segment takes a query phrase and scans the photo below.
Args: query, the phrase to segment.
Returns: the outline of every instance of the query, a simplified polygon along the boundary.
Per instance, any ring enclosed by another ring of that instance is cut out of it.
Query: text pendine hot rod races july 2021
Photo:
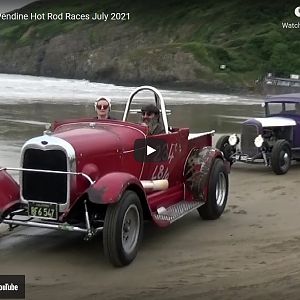
[[[125,21],[130,19],[130,12],[113,12],[107,13],[103,12],[83,13],[76,13],[64,12],[56,13],[48,12],[38,13],[34,12],[28,13],[23,13],[15,12],[10,14],[4,13],[0,13],[0,20],[7,21],[29,20],[32,21],[62,21],[60,20],[69,21],[86,21],[90,20],[95,21]]]

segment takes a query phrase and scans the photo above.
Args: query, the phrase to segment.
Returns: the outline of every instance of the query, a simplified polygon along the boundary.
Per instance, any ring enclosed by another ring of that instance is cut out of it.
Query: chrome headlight
[[[238,139],[237,134],[233,134],[229,136],[228,141],[231,146],[236,146],[234,145],[238,144],[239,141],[239,137]]]
[[[258,148],[260,148],[263,144],[264,140],[262,136],[263,135],[259,135],[255,138],[254,143],[254,145]]]

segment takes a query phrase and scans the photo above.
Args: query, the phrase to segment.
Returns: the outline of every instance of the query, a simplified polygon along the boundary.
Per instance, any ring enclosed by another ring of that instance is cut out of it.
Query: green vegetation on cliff
[[[0,71],[82,78],[103,81],[165,83],[170,85],[177,84],[198,86],[230,88],[252,87],[255,80],[269,72],[285,75],[292,73],[300,74],[299,37],[300,28],[284,29],[282,23],[297,23],[300,19],[294,15],[294,10],[297,5],[296,1],[266,1],[222,0],[218,1],[208,0],[203,3],[199,1],[186,1],[170,0],[145,2],[134,0],[108,0],[96,1],[70,0],[60,1],[37,1],[18,11],[20,13],[71,13],[86,14],[118,12],[130,13],[130,19],[125,21],[73,21],[67,20],[49,21],[0,21]],[[220,65],[227,65],[224,70],[220,69]]]

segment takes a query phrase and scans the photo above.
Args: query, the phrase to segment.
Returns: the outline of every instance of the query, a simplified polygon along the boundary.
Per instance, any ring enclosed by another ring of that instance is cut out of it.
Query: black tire
[[[198,209],[199,214],[203,219],[212,220],[219,218],[222,214],[225,208],[227,202],[228,192],[228,176],[223,160],[217,158],[213,163],[209,179],[208,190],[208,195],[206,203],[199,208]]]
[[[105,255],[113,265],[119,267],[127,265],[133,261],[137,254],[140,243],[142,239],[143,231],[143,213],[139,197],[135,192],[126,190],[119,202],[108,206],[105,217],[103,232],[103,246]],[[130,223],[123,223],[127,220]],[[133,235],[128,239],[127,237]]]
[[[291,149],[289,143],[285,140],[281,139],[276,141],[273,147],[271,155],[271,162],[272,170],[273,170],[275,174],[280,175],[287,173],[290,167],[291,163]]]
[[[228,135],[224,135],[219,138],[216,144],[216,148],[223,152],[225,159],[230,162],[231,165],[233,162],[232,158],[231,157],[232,152],[236,152],[233,150],[235,150],[233,146],[230,145],[228,140],[229,138],[229,136]]]

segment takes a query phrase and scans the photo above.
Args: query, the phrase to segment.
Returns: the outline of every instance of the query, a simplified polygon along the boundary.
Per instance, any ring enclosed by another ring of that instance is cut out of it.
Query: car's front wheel
[[[223,212],[225,208],[227,202],[228,190],[228,174],[225,167],[223,160],[217,157],[214,162],[212,168],[209,179],[208,191],[208,195],[206,203],[199,208],[198,209],[200,215],[203,219],[207,219],[211,220],[219,218]]]
[[[140,242],[141,242],[143,231],[143,213],[139,197],[135,192],[126,190],[119,202],[108,206],[104,222],[103,235],[103,245],[105,254],[112,264],[119,267],[127,265],[133,261],[137,254]]]
[[[280,175],[287,173],[289,169],[291,162],[291,151],[289,143],[285,140],[281,139],[276,141],[273,147],[271,155],[271,162],[272,170],[273,170],[275,174]]]

